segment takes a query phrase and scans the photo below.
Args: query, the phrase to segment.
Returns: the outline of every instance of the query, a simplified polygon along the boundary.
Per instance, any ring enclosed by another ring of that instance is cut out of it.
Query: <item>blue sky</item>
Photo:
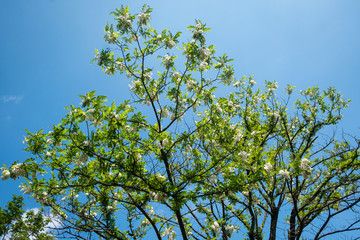
[[[279,0],[229,0],[219,1],[211,0],[183,1],[167,0],[154,0],[149,3],[154,9],[152,17],[152,26],[160,30],[167,28],[174,31],[182,31],[185,40],[191,38],[186,30],[187,26],[194,23],[194,19],[200,19],[213,29],[208,35],[208,42],[214,44],[219,54],[226,53],[233,58],[237,77],[253,74],[260,86],[266,80],[277,80],[281,89],[288,83],[296,86],[298,90],[318,85],[323,89],[333,85],[347,98],[353,99],[349,109],[343,113],[344,118],[339,128],[359,137],[360,74],[360,0],[305,0],[301,1]],[[76,105],[80,102],[78,95],[94,90],[110,99],[119,101],[127,97],[129,80],[121,76],[108,77],[95,65],[90,64],[95,49],[106,47],[103,37],[106,22],[112,20],[108,13],[124,4],[137,12],[146,1],[50,0],[8,0],[2,2],[0,10],[0,47],[1,51],[0,70],[0,162],[8,165],[17,160],[21,161],[31,156],[21,150],[25,147],[22,142],[26,127],[33,132],[42,128],[48,130],[48,126],[59,122],[65,112],[64,107],[72,104]],[[11,199],[11,194],[18,194],[20,181],[0,181],[0,207]],[[32,201],[27,200],[30,207],[36,206]]]

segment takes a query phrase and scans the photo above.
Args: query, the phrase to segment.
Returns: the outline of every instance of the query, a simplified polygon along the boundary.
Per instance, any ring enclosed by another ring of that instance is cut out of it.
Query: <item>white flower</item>
[[[286,170],[280,170],[279,173],[281,175],[285,178],[288,179],[290,178],[290,172],[285,169]]]
[[[115,112],[112,112],[113,117],[117,120],[120,120],[120,115]]]
[[[302,175],[306,178],[307,177],[308,177],[313,169],[309,166],[310,164],[310,160],[306,159],[308,158],[304,158],[301,160],[300,167],[303,171]]]
[[[175,114],[173,112],[170,117],[170,119],[171,121],[175,120]]]
[[[248,155],[249,154],[244,151],[243,151],[238,154],[244,162],[245,161],[246,161],[248,156]]]
[[[24,144],[30,140],[26,137],[23,138],[25,139],[21,142]]]
[[[83,144],[85,146],[89,146],[90,145],[89,141],[84,141]]]
[[[49,145],[53,143],[53,139],[47,139],[46,143],[49,144]]]
[[[249,197],[249,191],[243,191],[242,194],[247,197],[248,195]]]
[[[217,176],[215,175],[211,175],[210,178],[210,184],[216,184],[217,182]]]
[[[160,44],[161,42],[162,35],[161,37],[161,35],[157,35],[156,39],[157,37],[157,43]]]
[[[165,228],[164,233],[163,231],[162,237],[164,237],[171,234],[172,230],[169,228]]]
[[[210,55],[209,49],[207,48],[203,48],[199,50],[200,56],[199,55],[200,60],[206,60]]]
[[[154,216],[155,215],[155,211],[152,209],[150,209],[148,214],[151,216]]]
[[[239,142],[243,136],[244,135],[240,132],[236,132],[238,133],[234,136],[234,141],[237,142]]]
[[[88,108],[87,113],[92,113],[96,110],[94,109],[89,109]]]
[[[173,63],[173,58],[172,60],[171,56],[167,55],[165,55],[163,59],[163,63],[164,65],[167,69],[171,67]]]
[[[146,226],[150,225],[150,221],[146,218],[141,222],[141,227],[148,227]]]
[[[127,27],[132,27],[132,23],[130,19],[129,20],[129,16],[128,13],[126,13],[123,15],[118,17],[117,19],[121,21],[124,24],[121,27],[122,30],[126,28]]]
[[[169,48],[171,49],[172,48],[177,44],[172,40],[170,40],[166,42],[165,45]]]
[[[132,91],[136,89],[136,88],[140,82],[140,81],[137,80],[136,82],[135,80],[131,86],[129,85],[130,86],[130,90]]]
[[[139,25],[147,25],[149,20],[150,20],[150,15],[147,13],[140,13],[138,16],[139,21]]]
[[[301,161],[300,168],[304,170],[308,170],[309,168],[310,161],[306,158],[305,158],[301,159]]]
[[[235,226],[231,225],[228,225],[224,228],[230,232],[236,232],[236,230],[237,230]]]
[[[110,67],[107,67],[104,72],[108,75],[112,75],[113,74]]]
[[[173,72],[173,76],[176,80],[177,79],[181,77],[180,73],[176,72],[174,74]]]
[[[129,78],[133,75],[132,74],[131,72],[127,72],[126,75],[127,78]]]
[[[166,137],[163,141],[162,139],[162,145],[165,146],[168,144],[168,139]]]
[[[156,142],[155,145],[158,147],[156,148],[162,149],[162,146],[160,142]]]
[[[50,157],[52,155],[51,152],[47,151],[46,154],[46,156]]]
[[[32,191],[31,185],[25,186],[27,185],[22,184],[21,186],[20,184],[21,190],[19,191],[22,191],[26,194],[30,194]]]
[[[273,167],[271,163],[266,163],[264,167],[265,171],[268,173],[271,171]]]
[[[119,70],[123,71],[124,70],[126,66],[121,62],[120,61],[116,61],[115,64],[118,66],[116,68]]]
[[[10,177],[10,173],[11,174],[9,170],[3,170],[1,178],[2,180],[6,180]]]
[[[168,112],[167,108],[164,108],[163,110],[163,114],[164,118],[167,118],[169,116],[169,112]]]
[[[203,71],[207,68],[208,64],[207,62],[203,62],[199,65],[199,69],[202,71]]]
[[[25,172],[26,173],[24,169],[23,170],[22,165],[23,164],[19,163],[17,164],[13,166],[12,165],[11,172],[15,175],[15,179],[17,177],[21,177],[25,176]]]
[[[220,226],[218,222],[216,221],[209,227],[213,230],[216,231],[220,230]]]
[[[192,152],[193,148],[189,145],[186,145],[184,148],[184,150],[186,154],[190,152]]]

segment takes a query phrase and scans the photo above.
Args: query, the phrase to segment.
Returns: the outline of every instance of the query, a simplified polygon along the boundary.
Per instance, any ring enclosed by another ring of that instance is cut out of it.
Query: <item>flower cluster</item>
[[[166,68],[167,69],[171,68],[174,64],[173,58],[171,56],[167,55],[165,55],[163,59],[163,64]]]
[[[199,59],[203,61],[204,61],[209,58],[210,54],[210,52],[208,48],[202,48],[200,49],[199,50]]]
[[[176,42],[172,40],[169,40],[165,42],[166,47],[170,48],[169,49],[173,48],[176,44]]]
[[[280,175],[287,179],[290,179],[290,172],[289,171],[285,169],[286,170],[280,170],[279,173]]]
[[[168,236],[170,237],[167,239],[171,240],[174,240],[176,237],[176,232],[172,229],[174,228],[165,228],[165,229],[161,236],[163,237]]]
[[[117,20],[119,21],[120,25],[119,29],[124,30],[130,27],[132,27],[132,20],[131,22],[130,17],[128,13],[124,13],[124,14],[118,17]]]
[[[311,172],[313,170],[310,166],[310,160],[306,159],[308,158],[305,158],[301,159],[300,167],[303,171],[302,173],[304,177],[308,177],[308,176]]]
[[[146,13],[140,13],[138,16],[139,21],[139,25],[148,25],[149,23],[150,18],[150,14]]]
[[[2,173],[1,178],[3,180],[7,180],[10,176],[11,174],[9,170],[5,169],[4,169]]]
[[[192,38],[196,40],[199,40],[203,38],[203,35],[204,31],[202,30],[203,26],[201,23],[198,23],[195,27],[195,29],[193,33]]]
[[[112,33],[114,32],[107,31],[106,39],[109,44],[115,44],[118,36],[119,34],[118,32]]]
[[[270,171],[271,171],[273,167],[271,163],[266,163],[264,166],[265,171],[268,173],[270,173]]]

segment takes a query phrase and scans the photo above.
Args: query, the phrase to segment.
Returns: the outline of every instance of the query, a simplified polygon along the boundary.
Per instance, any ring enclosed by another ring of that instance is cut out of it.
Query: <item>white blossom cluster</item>
[[[121,30],[124,30],[129,27],[132,27],[132,23],[129,17],[129,14],[128,13],[124,13],[124,14],[118,17],[117,20],[119,20],[122,24],[120,26]]]
[[[290,172],[289,171],[285,169],[286,170],[280,170],[279,173],[280,175],[287,179],[290,179]]]
[[[3,168],[1,168],[2,172],[1,178],[2,180],[6,180],[13,174],[12,178],[15,179],[19,177],[24,177],[26,173],[25,169],[22,167],[22,163],[18,163],[18,164],[13,165],[10,170]]]
[[[161,236],[164,237],[166,236],[170,237],[167,239],[171,240],[174,240],[176,237],[176,232],[171,228],[165,228],[165,229]]]
[[[200,39],[204,31],[202,29],[203,25],[202,27],[202,24],[198,23],[195,27],[195,31],[193,33],[192,38],[196,40]]]
[[[166,68],[167,69],[168,69],[173,66],[174,62],[172,58],[170,57],[172,56],[166,55],[165,55],[163,59],[163,64]]]
[[[167,41],[166,40],[165,44],[169,49],[173,48],[176,44],[175,41],[171,40]]]
[[[304,177],[308,177],[313,169],[310,166],[310,162],[311,164],[310,160],[306,159],[308,158],[305,158],[301,159],[300,167],[303,171],[302,173]]]
[[[142,25],[148,25],[149,23],[150,18],[150,14],[146,13],[141,13],[138,15],[139,23],[140,27]]]

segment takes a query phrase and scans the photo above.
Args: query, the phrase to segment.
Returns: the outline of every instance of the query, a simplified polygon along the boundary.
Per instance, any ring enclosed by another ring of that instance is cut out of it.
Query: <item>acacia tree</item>
[[[342,116],[341,111],[349,105],[333,87],[321,92],[317,86],[303,91],[299,99],[293,101],[294,87],[288,85],[282,97],[276,96],[277,82],[266,82],[265,90],[258,89],[252,76],[235,79],[231,60],[225,55],[217,56],[214,46],[206,43],[206,32],[210,30],[200,21],[187,29],[192,33],[190,41],[180,44],[180,32],[174,34],[167,30],[158,32],[149,25],[152,9],[145,5],[139,14],[131,14],[128,7],[122,7],[114,12],[115,24],[105,26],[105,41],[110,44],[109,48],[97,51],[94,61],[109,75],[119,74],[128,78],[133,99],[119,103],[105,104],[106,98],[91,92],[81,97],[81,107],[70,105],[68,114],[49,132],[28,133],[26,150],[34,156],[3,170],[3,179],[24,177],[23,190],[52,211],[61,220],[60,234],[81,239],[100,237],[106,239],[139,239],[151,236],[155,239],[229,239],[243,233],[246,239],[274,239],[281,237],[291,239],[323,239],[331,235],[359,230],[356,214],[359,202],[359,140],[353,137],[337,139],[332,127],[337,125]],[[336,217],[345,213],[355,218],[347,225],[337,223]],[[227,96],[215,96],[218,87],[231,90]]]

